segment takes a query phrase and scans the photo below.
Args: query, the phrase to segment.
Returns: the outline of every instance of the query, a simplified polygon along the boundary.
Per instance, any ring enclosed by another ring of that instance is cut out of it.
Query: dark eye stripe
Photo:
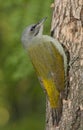
[[[34,25],[33,27],[32,25],[31,31],[33,31],[35,29],[36,25]]]

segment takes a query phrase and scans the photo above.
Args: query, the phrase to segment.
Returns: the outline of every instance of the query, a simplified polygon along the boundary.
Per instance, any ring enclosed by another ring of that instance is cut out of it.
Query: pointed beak
[[[43,30],[43,25],[47,18],[46,16],[45,18],[44,18],[32,27],[33,30],[34,28],[34,34],[35,36],[39,34],[40,36],[42,34]]]
[[[40,28],[44,23],[46,21],[47,17],[44,18],[35,25],[37,27],[35,28]]]

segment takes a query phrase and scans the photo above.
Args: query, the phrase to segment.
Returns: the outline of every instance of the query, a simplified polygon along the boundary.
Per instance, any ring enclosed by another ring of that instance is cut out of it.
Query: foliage
[[[50,18],[51,14],[50,3],[52,1],[42,0],[13,0],[15,1],[7,0],[0,0],[0,18],[1,16],[0,23],[0,71],[0,105],[3,109],[4,110],[6,109],[7,114],[9,114],[8,119],[10,119],[9,122],[16,120],[20,118],[21,120],[22,116],[24,116],[30,112],[32,112],[38,114],[37,112],[43,112],[45,108],[44,102],[43,101],[45,98],[43,93],[38,82],[36,75],[29,59],[26,53],[21,45],[21,40],[20,42],[22,32],[25,27],[30,24],[38,22],[41,19],[46,16],[49,18],[46,22],[45,29],[45,33],[49,34],[50,26]],[[41,108],[41,104],[42,106],[42,110],[40,110]],[[3,110],[2,117],[4,112]],[[3,127],[6,124],[4,123]]]

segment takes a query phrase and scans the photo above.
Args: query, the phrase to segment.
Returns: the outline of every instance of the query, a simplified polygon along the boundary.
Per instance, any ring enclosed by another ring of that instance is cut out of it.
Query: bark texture
[[[83,0],[55,0],[54,2],[53,13],[52,21],[51,32],[54,38],[58,39],[58,41],[66,47],[70,54],[70,63],[74,58],[78,57],[78,58],[71,66],[69,72],[69,83],[70,85],[68,97],[67,101],[63,101],[63,110],[61,120],[58,127],[53,126],[52,123],[52,118],[50,105],[48,101],[47,100],[46,113],[46,130],[83,130]]]

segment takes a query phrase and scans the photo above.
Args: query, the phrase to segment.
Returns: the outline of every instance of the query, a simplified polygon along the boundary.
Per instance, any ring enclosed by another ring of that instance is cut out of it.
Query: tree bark
[[[55,38],[62,44],[66,47],[69,52],[70,56],[70,64],[74,58],[78,57],[78,59],[74,61],[70,68],[69,73],[69,91],[67,101],[63,101],[63,110],[61,120],[58,127],[53,126],[52,123],[52,118],[50,105],[48,100],[47,102],[46,109],[46,130],[83,130],[83,0],[55,0],[54,2],[53,13],[51,31],[51,33],[53,36]]]

